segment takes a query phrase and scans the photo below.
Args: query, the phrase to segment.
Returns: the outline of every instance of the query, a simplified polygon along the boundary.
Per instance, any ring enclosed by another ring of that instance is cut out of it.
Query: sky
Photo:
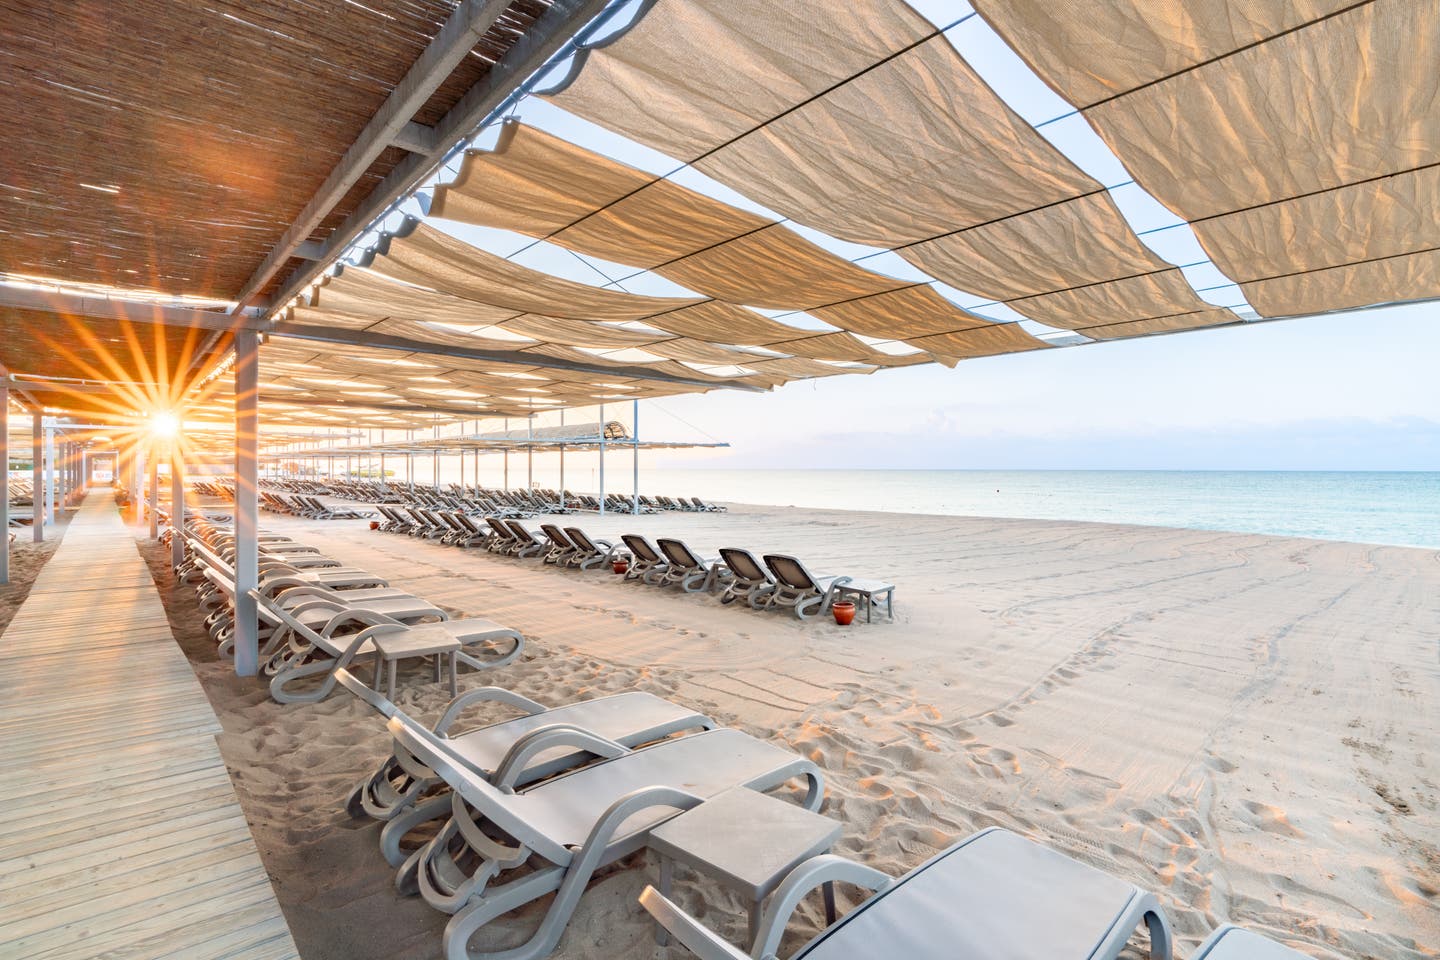
[[[641,433],[647,440],[727,440],[729,449],[650,454],[652,467],[752,468],[1440,470],[1440,395],[1433,361],[1440,356],[1440,304],[1414,304],[962,361],[954,370],[932,365],[797,382],[763,394],[722,391],[641,403]],[[1159,257],[1177,265],[1200,297],[1247,320],[1255,316],[1239,287],[1212,265],[1187,224],[1143,190],[1085,120],[1053,92],[964,3],[928,2],[916,4],[1009,107],[1077,166],[1105,186],[1131,228]],[[662,297],[691,293],[663,278],[514,234],[435,221],[437,227],[520,264],[583,283]],[[785,218],[672,159],[531,96],[518,106],[518,118],[586,148],[782,222]],[[785,221],[816,244],[878,272],[918,282],[932,280],[894,254],[837,241],[801,224]],[[934,289],[963,308],[994,322],[1019,322],[1032,333],[1062,343],[1074,337],[1021,317],[1005,305],[940,284]],[[818,330],[831,328],[807,314],[774,314],[787,324]],[[624,363],[645,359],[622,351],[593,351]],[[629,403],[606,414],[629,421]],[[594,410],[574,412],[569,422],[595,418]],[[879,344],[878,349],[908,351],[903,345]]]

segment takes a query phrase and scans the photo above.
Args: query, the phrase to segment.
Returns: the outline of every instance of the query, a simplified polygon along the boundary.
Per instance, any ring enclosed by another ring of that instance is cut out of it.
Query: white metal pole
[[[45,494],[47,522],[53,524],[57,520],[55,489],[55,449],[53,425],[47,423],[45,427]]]
[[[9,402],[8,387],[0,384],[0,417],[4,417],[0,424],[0,464],[3,464],[3,479],[0,479],[0,538],[4,545],[0,547],[0,584],[9,584],[9,499],[10,495],[9,468]]]
[[[565,506],[565,446],[562,441],[559,448],[559,480],[558,503],[559,508],[563,510]],[[563,429],[564,423],[564,409],[560,409],[560,424]]]
[[[639,515],[639,463],[638,459],[639,451],[638,420],[638,399],[632,402],[632,458],[633,486],[632,515]]]
[[[599,513],[602,517],[606,512],[605,473],[606,429],[605,410],[604,403],[599,406],[599,431],[600,435],[599,446]]]
[[[258,335],[254,330],[242,329],[235,332],[234,388],[235,392],[235,524],[236,544],[235,567],[235,632],[234,655],[236,674],[242,676],[255,676],[258,671],[258,618],[255,600],[249,594],[258,584]]]
[[[151,539],[158,539],[159,533],[159,517],[158,513],[159,499],[159,487],[158,470],[159,458],[158,451],[152,451],[153,455],[149,468],[149,496],[148,494],[150,516],[149,533]]]
[[[43,415],[37,410],[32,415],[32,532],[34,542],[42,542],[44,538],[45,502],[43,494],[44,484],[43,474],[44,470],[44,438]]]
[[[177,431],[171,442],[171,483],[172,506],[171,519],[172,537],[171,542],[172,566],[178,569],[185,560],[185,543],[182,532],[185,528],[184,466],[181,445],[181,434]]]

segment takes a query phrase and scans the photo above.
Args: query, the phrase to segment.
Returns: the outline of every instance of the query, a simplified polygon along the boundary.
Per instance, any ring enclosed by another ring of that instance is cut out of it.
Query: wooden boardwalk
[[[201,960],[281,960],[298,956],[216,744],[219,723],[172,633],[147,567],[106,491],[90,494],[0,642],[0,956],[37,960],[104,957],[108,960],[173,957]]]

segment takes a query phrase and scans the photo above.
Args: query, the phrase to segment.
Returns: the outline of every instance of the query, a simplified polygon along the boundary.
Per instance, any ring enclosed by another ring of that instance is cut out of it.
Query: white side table
[[[395,695],[397,662],[403,659],[436,655],[436,681],[440,683],[443,663],[448,658],[450,691],[451,698],[457,695],[457,654],[461,647],[460,642],[443,628],[432,624],[416,624],[377,629],[371,636],[376,652],[374,688],[379,689],[382,666],[388,665],[388,684],[387,697],[393,701]]]
[[[660,856],[659,892],[670,895],[674,861],[679,861],[748,897],[751,903],[749,918],[749,941],[753,944],[758,929],[763,901],[799,863],[829,851],[842,830],[840,823],[791,803],[741,786],[725,791],[653,829],[647,845]],[[824,890],[827,922],[835,921],[833,887],[826,883]],[[657,927],[657,944],[668,943],[668,933]]]

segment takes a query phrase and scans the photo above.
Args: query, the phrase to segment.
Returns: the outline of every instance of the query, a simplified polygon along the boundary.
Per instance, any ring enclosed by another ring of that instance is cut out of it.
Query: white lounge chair
[[[1008,960],[1114,960],[1142,923],[1149,927],[1151,960],[1170,960],[1172,944],[1169,924],[1153,894],[1037,843],[996,827],[971,835],[898,879],[837,856],[821,856],[800,865],[781,883],[761,921],[755,944],[747,956],[648,886],[640,901],[661,925],[702,960],[774,960],[789,917],[806,894],[827,883],[847,883],[874,890],[876,894],[795,952],[788,960],[838,960],[885,956],[917,960],[952,960],[956,958],[1004,958]]]
[[[801,756],[734,730],[718,729],[670,739],[636,750],[563,724],[543,727],[518,741],[490,781],[473,772],[446,741],[398,712],[390,721],[390,731],[404,747],[451,786],[451,816],[439,833],[405,862],[396,881],[402,892],[418,890],[429,905],[453,915],[446,928],[442,947],[448,960],[471,960],[486,956],[508,960],[536,960],[551,953],[595,870],[643,848],[656,825],[726,789],[741,785],[764,791],[801,777],[809,783],[804,805],[815,810],[822,798],[823,780],[819,768]],[[492,953],[468,949],[471,936],[494,919],[551,893],[555,895],[537,930],[524,945]],[[516,791],[514,777],[531,768],[534,758],[556,749],[587,751],[606,759]]]

